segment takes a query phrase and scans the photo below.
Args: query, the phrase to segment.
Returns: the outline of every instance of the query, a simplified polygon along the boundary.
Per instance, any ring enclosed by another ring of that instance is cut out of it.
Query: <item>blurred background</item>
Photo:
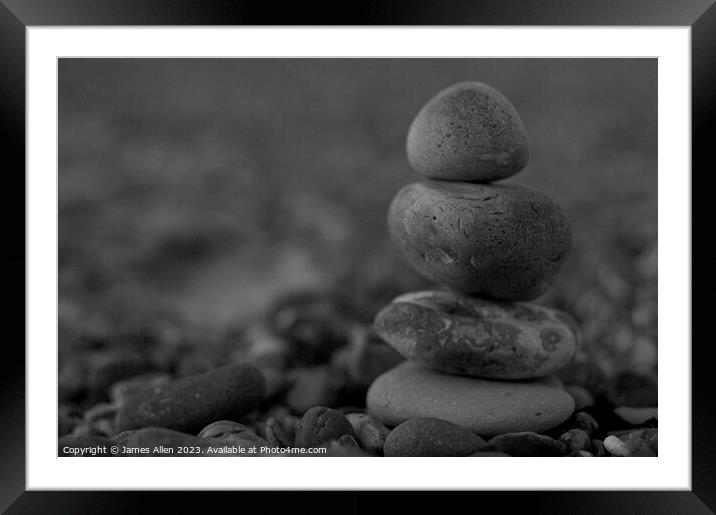
[[[583,327],[583,347],[574,364],[563,373],[568,381],[598,390],[604,377],[655,387],[657,344],[657,61],[651,59],[63,59],[59,63],[59,300],[60,398],[71,399],[86,388],[83,353],[129,347],[141,354],[148,348],[183,349],[194,357],[173,370],[180,374],[214,365],[229,341],[241,341],[260,323],[296,324],[301,319],[304,331],[331,332],[334,317],[367,326],[377,310],[401,292],[431,286],[412,272],[389,241],[386,225],[387,206],[401,186],[421,179],[406,163],[405,142],[408,127],[422,105],[441,89],[458,81],[480,80],[502,91],[518,110],[530,137],[530,160],[525,170],[508,181],[541,190],[562,205],[572,226],[573,249],[554,286],[540,301],[570,311]],[[124,372],[114,367],[112,380]]]

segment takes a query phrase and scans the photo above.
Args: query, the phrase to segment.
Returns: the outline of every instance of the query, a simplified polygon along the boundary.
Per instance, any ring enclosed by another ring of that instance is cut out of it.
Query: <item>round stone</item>
[[[296,433],[295,442],[298,447],[316,447],[329,441],[337,439],[344,435],[354,436],[353,428],[347,418],[340,412],[336,410],[320,406],[317,406],[310,409],[303,415],[300,427]]]
[[[443,180],[487,182],[506,178],[517,173],[526,165],[528,157],[528,142],[525,129],[516,110],[503,94],[488,85],[477,82],[462,82],[454,85],[440,92],[423,107],[414,120],[409,130],[407,140],[407,155],[412,168],[428,177]]]
[[[256,408],[265,396],[266,386],[264,377],[259,369],[249,364],[234,364],[215,369],[202,374],[187,377],[156,387],[144,394],[132,397],[122,406],[117,415],[117,431],[153,426],[187,433],[196,434],[209,424],[218,420],[232,420],[239,419]]]
[[[487,378],[508,379],[527,379],[548,375],[565,366],[576,353],[578,339],[575,322],[567,313],[533,304],[497,302],[468,297],[441,291],[425,291],[401,295],[377,314],[374,324],[377,333],[407,358],[443,372]]]
[[[393,241],[412,266],[422,275],[464,294],[508,301],[529,300],[536,298],[547,290],[566,257],[570,242],[570,232],[565,216],[557,205],[547,197],[537,192],[513,185],[486,185],[452,182],[426,181],[408,185],[401,189],[392,201],[388,216],[388,228]]]
[[[442,374],[408,361],[379,376],[367,391],[367,412],[391,428],[413,418],[428,417],[439,418],[471,430],[482,437],[490,437],[498,434],[523,431],[543,432],[560,424],[569,418],[574,408],[574,401],[562,388],[558,380],[552,376],[528,381],[499,381]]]
[[[486,442],[481,438],[471,431],[447,421],[435,418],[417,418],[406,421],[395,428],[388,436],[385,442],[384,449],[385,456],[392,457],[433,457],[456,456],[470,456],[485,446]]]

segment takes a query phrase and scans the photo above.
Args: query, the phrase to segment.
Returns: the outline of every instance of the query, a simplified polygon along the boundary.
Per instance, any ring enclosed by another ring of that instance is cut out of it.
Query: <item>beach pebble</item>
[[[143,374],[119,381],[115,383],[110,387],[109,394],[110,400],[116,403],[121,404],[127,401],[130,397],[142,394],[156,387],[170,382],[171,378],[168,374],[161,372],[153,372],[151,373]]]
[[[599,427],[599,425],[592,415],[583,411],[578,412],[574,414],[576,428],[582,430],[590,435],[596,431]]]
[[[354,432],[350,423],[342,413],[336,410],[325,407],[317,406],[307,411],[302,418],[300,427],[297,432],[295,439],[295,444],[299,447],[316,447],[328,441],[337,439],[344,435],[354,436]]]
[[[398,192],[391,203],[388,215],[388,226],[392,240],[410,264],[420,273],[461,293],[500,300],[514,301],[534,299],[548,289],[566,257],[570,244],[570,233],[566,218],[560,208],[548,197],[538,192],[514,185],[487,185],[434,181],[408,184]]]
[[[266,434],[266,438],[272,446],[283,447],[290,447],[294,444],[295,430],[295,425],[292,419],[288,417],[284,417],[280,419],[273,417],[269,417],[266,422],[266,426],[265,430]]]
[[[117,417],[117,431],[152,426],[162,427],[195,434],[211,422],[224,419],[237,419],[254,410],[265,396],[265,381],[260,371],[251,364],[234,364],[211,370],[199,375],[187,377],[157,387],[143,395],[131,398],[120,410]]]
[[[199,432],[198,437],[203,438],[222,438],[232,434],[238,434],[247,431],[251,429],[243,424],[227,420],[219,420],[208,425]]]
[[[518,456],[525,457],[530,456],[551,457],[566,456],[566,446],[561,442],[555,440],[547,436],[528,431],[500,434],[488,441],[489,449],[506,453],[512,456]]]
[[[436,291],[424,291],[401,295],[377,314],[374,325],[378,334],[407,358],[441,372],[497,379],[526,379],[545,376],[561,368],[571,360],[577,349],[578,336],[575,323],[567,313],[529,303],[504,303],[468,297],[450,292]]]
[[[579,429],[572,429],[560,435],[559,441],[565,445],[567,452],[580,451],[591,451],[591,443],[589,435],[586,431]]]
[[[598,439],[591,439],[591,446],[592,452],[595,457],[604,457],[608,456],[608,452],[605,447],[603,441]]]
[[[574,401],[562,388],[558,380],[551,376],[529,381],[499,381],[443,374],[408,361],[381,375],[371,386],[367,394],[367,412],[389,427],[395,426],[409,419],[426,417],[439,418],[471,430],[482,437],[488,437],[503,433],[522,431],[546,431],[566,421],[573,413]]]
[[[361,448],[370,453],[379,454],[383,452],[385,441],[390,432],[390,430],[377,420],[369,415],[362,413],[350,413],[345,416],[350,423],[353,429]]]
[[[398,425],[388,436],[385,442],[384,451],[385,456],[390,457],[408,456],[415,457],[469,456],[485,446],[485,441],[471,431],[444,420],[433,418],[415,418]]]
[[[571,384],[566,384],[564,388],[573,398],[575,402],[575,410],[579,411],[594,405],[594,397],[587,389],[579,385]]]
[[[633,425],[640,425],[652,420],[658,420],[658,408],[654,407],[633,407],[621,406],[614,409],[614,414],[626,422]]]
[[[648,428],[642,429],[622,431],[615,432],[609,435],[604,441],[605,445],[611,454],[615,454],[610,447],[610,445],[615,446],[622,444],[628,449],[629,454],[620,454],[626,456],[633,455],[637,456],[641,450],[647,454],[639,454],[648,456],[656,450],[656,446],[653,443],[655,438],[658,438],[658,429],[654,428]],[[620,442],[614,442],[615,437]],[[606,443],[609,439],[610,444]]]
[[[331,441],[324,446],[327,448],[327,453],[320,456],[345,457],[356,457],[365,456],[365,454],[354,437],[349,435],[344,435],[336,439]]]
[[[445,180],[486,182],[505,178],[517,173],[526,165],[528,157],[528,143],[525,129],[516,110],[503,94],[488,85],[478,82],[461,82],[441,91],[422,108],[410,126],[407,139],[407,154],[409,162],[416,171],[428,177]]]
[[[633,455],[634,451],[624,442],[619,438],[613,435],[610,435],[605,438],[603,442],[605,448],[611,455],[621,457],[629,457]]]

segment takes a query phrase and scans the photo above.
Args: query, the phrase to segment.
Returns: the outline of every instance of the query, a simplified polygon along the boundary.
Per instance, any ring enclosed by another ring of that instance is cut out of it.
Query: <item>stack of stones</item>
[[[391,238],[411,265],[426,277],[450,289],[405,293],[379,312],[375,320],[376,332],[408,360],[375,379],[367,394],[368,412],[391,428],[415,418],[443,419],[487,438],[514,432],[544,432],[566,421],[574,413],[574,401],[553,373],[568,364],[578,349],[578,327],[568,314],[529,302],[547,291],[566,256],[570,242],[569,226],[560,208],[544,194],[514,185],[493,183],[518,173],[527,164],[528,144],[524,127],[514,107],[499,91],[479,82],[465,82],[447,88],[430,100],[414,119],[407,138],[407,153],[411,166],[428,180],[405,186],[394,198],[387,217]]]

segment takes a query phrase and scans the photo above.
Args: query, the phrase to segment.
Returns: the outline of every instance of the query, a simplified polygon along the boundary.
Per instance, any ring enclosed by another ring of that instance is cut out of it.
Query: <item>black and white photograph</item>
[[[58,457],[472,457],[658,457],[658,298],[657,139],[658,61],[654,58],[59,58],[58,63]]]

